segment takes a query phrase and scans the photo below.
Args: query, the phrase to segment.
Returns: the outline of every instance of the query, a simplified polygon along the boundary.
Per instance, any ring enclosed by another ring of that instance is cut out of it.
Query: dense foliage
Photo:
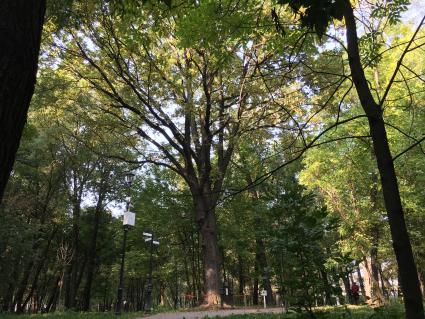
[[[257,305],[263,301],[261,291],[267,291],[266,303],[305,311],[314,318],[314,306],[355,303],[351,289],[354,281],[360,284],[361,301],[376,307],[401,297],[402,283],[391,241],[395,239],[388,224],[388,202],[384,196],[370,125],[352,78],[343,22],[343,1],[219,1],[119,1],[69,1],[62,7],[50,3],[41,51],[38,81],[15,164],[0,210],[0,304],[3,312],[52,312],[56,310],[114,311],[123,238],[122,215],[127,203],[136,216],[136,225],[129,229],[125,263],[124,311],[142,311],[145,307],[149,273],[153,264],[153,297],[155,307],[188,307],[209,304]],[[423,30],[399,19],[408,8],[407,1],[358,1],[356,16],[362,23],[359,39],[360,57],[372,97],[380,101],[420,282],[425,283],[423,167],[424,77]],[[142,232],[151,232],[160,243],[152,252]],[[137,175],[131,186],[124,180],[130,171]]]

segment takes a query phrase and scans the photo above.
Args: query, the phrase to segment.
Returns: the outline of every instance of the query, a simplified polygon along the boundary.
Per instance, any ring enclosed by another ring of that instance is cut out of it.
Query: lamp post
[[[153,235],[154,234],[150,233],[143,232],[143,236],[145,237],[145,242],[150,242],[150,249],[149,270],[148,281],[147,285],[146,296],[145,311],[149,311],[148,312],[152,310],[152,294],[153,286],[152,281],[153,261],[153,246],[155,245],[159,245],[159,241],[155,240]]]
[[[134,174],[130,172],[125,176],[125,180],[128,186],[128,196],[126,202],[126,211],[124,212],[123,223],[123,228],[124,232],[122,249],[121,254],[121,260],[119,278],[119,282],[117,294],[116,315],[121,315],[121,311],[123,295],[124,270],[125,254],[126,248],[127,234],[130,226],[135,226],[135,214],[129,211],[130,207],[130,191],[132,182],[134,178]]]

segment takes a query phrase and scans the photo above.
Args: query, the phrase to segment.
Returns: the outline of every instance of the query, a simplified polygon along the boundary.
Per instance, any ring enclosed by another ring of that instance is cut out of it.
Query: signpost
[[[143,232],[143,234],[145,242],[150,242],[150,252],[149,269],[149,273],[147,286],[146,297],[145,311],[149,312],[150,311],[152,310],[152,291],[153,287],[152,280],[153,260],[153,246],[155,245],[159,245],[159,241],[155,240],[154,241],[154,237],[152,233]]]
[[[261,294],[263,297],[264,308],[266,308],[266,304],[267,290],[264,290],[264,288],[261,292]]]

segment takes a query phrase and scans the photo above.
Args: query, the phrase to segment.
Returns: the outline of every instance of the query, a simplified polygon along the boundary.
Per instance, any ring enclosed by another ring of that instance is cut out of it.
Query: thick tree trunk
[[[202,255],[204,271],[204,305],[208,306],[212,306],[220,304],[220,269],[221,255],[218,247],[217,226],[217,222],[214,208],[204,198],[195,202],[196,216],[202,243]]]
[[[2,198],[15,158],[24,126],[26,122],[28,108],[34,91],[40,46],[41,36],[46,4],[46,0],[1,0],[0,5],[0,39],[1,43],[0,56],[0,203]]]
[[[393,244],[394,250],[398,265],[400,276],[403,284],[402,288],[407,319],[424,319],[424,314],[421,291],[409,236],[406,225],[398,187],[398,183],[390,150],[385,127],[382,115],[382,107],[375,102],[368,86],[360,60],[356,24],[352,6],[349,0],[344,0],[344,16],[346,24],[349,62],[353,80],[363,108],[368,118],[371,135],[378,168],[380,175],[384,198]]]
[[[197,212],[197,216],[204,216],[206,217],[198,220],[198,224],[202,240],[202,249],[204,272],[204,304],[208,306],[212,306],[220,304],[220,268],[221,256],[218,245],[217,227],[215,211],[212,209]]]

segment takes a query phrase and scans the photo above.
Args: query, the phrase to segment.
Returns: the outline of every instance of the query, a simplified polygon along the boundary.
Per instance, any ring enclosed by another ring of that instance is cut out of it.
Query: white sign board
[[[123,224],[123,225],[134,226],[135,224],[135,213],[129,212],[128,211],[124,213]]]
[[[265,309],[267,305],[266,302],[267,291],[263,289],[261,292],[261,296],[263,296],[263,299],[264,307]]]

